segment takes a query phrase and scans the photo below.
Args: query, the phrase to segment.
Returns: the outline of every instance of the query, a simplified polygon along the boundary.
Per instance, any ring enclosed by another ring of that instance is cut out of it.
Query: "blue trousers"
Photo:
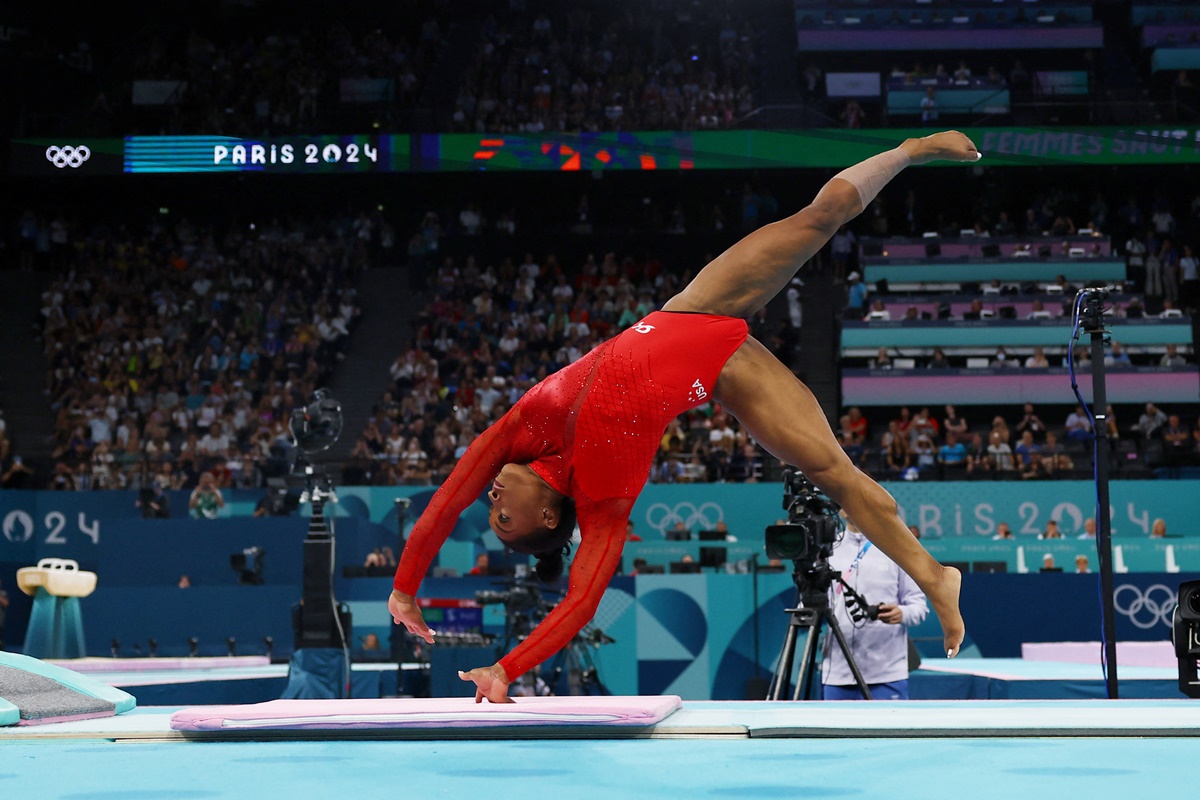
[[[909,700],[908,685],[908,679],[878,684],[867,684],[873,700]],[[852,684],[847,686],[823,685],[823,699],[829,701],[863,700],[862,695],[857,685]]]

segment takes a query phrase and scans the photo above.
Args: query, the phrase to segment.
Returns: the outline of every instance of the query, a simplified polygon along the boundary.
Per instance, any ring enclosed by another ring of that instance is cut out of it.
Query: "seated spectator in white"
[[[1090,441],[1092,428],[1090,419],[1081,405],[1077,405],[1066,420],[1065,426],[1066,436],[1070,439],[1078,441]]]
[[[1096,538],[1097,526],[1096,518],[1090,517],[1084,521],[1083,532],[1079,534],[1077,538],[1083,540],[1093,540]]]
[[[1165,413],[1158,409],[1154,403],[1147,403],[1144,412],[1139,418],[1136,428],[1141,433],[1143,437],[1149,439],[1156,435],[1159,430],[1167,423],[1168,419]]]
[[[1158,316],[1161,319],[1178,318],[1182,317],[1182,311],[1176,307],[1173,301],[1169,299],[1164,300],[1163,309]]]
[[[1034,300],[1031,307],[1031,310],[1027,317],[1029,319],[1048,319],[1052,317],[1052,314],[1049,310],[1045,309],[1043,302],[1040,300]]]
[[[910,438],[915,442],[916,437],[922,434],[927,435],[932,441],[937,439],[940,431],[940,426],[936,419],[932,417],[928,407],[922,407],[916,416],[913,417],[908,427]]]
[[[1091,573],[1088,556],[1080,554],[1075,557],[1075,570],[1076,574],[1086,574]]]
[[[995,540],[1011,540],[1015,538],[1009,524],[1005,522],[1000,522],[997,526],[997,532],[992,538]]]
[[[208,430],[200,440],[197,449],[199,455],[217,458],[224,458],[229,455],[230,439],[224,432],[221,422],[213,420]]]
[[[877,299],[872,302],[870,311],[865,318],[867,320],[890,320],[891,316],[890,311],[886,309],[882,300]]]
[[[1027,368],[1047,368],[1051,365],[1045,355],[1043,347],[1036,346],[1033,354],[1025,360],[1024,365]]]
[[[1178,354],[1178,350],[1177,346],[1173,344],[1169,344],[1166,348],[1166,352],[1159,361],[1160,366],[1169,367],[1176,367],[1186,365],[1186,360]]]
[[[881,347],[878,352],[875,358],[871,360],[870,367],[873,369],[891,369],[893,366],[892,361],[888,353],[886,348]]]
[[[990,364],[991,368],[1016,368],[1020,367],[1020,360],[1009,357],[1004,347],[1000,346],[997,350]]]

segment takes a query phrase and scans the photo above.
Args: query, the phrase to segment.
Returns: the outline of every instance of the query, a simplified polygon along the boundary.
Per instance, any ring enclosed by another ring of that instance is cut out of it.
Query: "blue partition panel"
[[[999,87],[984,89],[957,89],[953,87],[935,87],[937,108],[940,113],[951,114],[1004,114],[1010,111],[1010,93],[1008,89]],[[924,89],[913,89],[907,90],[887,90],[887,109],[890,115],[916,115],[922,113],[921,103],[926,95]]]
[[[872,259],[864,265],[864,281],[869,284],[885,279],[893,283],[960,283],[965,281],[986,282],[997,278],[1003,281],[1051,281],[1061,274],[1069,281],[1125,281],[1127,264],[1122,260],[1103,258],[1047,258],[1019,257],[1000,260],[982,260],[967,261],[916,259]],[[1035,247],[1052,242],[1035,240],[1029,243]]]
[[[1103,47],[1103,26],[1098,23],[1048,25],[1040,28],[1029,25],[983,28],[952,28],[941,26],[918,29],[836,27],[801,28],[797,30],[797,48],[803,52],[854,51],[920,51],[925,53],[1007,49],[1032,50],[1098,48]]]
[[[1067,345],[1071,335],[1070,321],[1066,318],[1042,320],[1007,320],[994,318],[986,320],[895,321],[843,322],[841,345],[843,349],[953,346],[958,347],[1002,345],[1006,346]],[[1114,320],[1112,324],[1113,337],[1125,345],[1191,344],[1192,340],[1192,326],[1189,317],[1168,320],[1150,319],[1130,319]]]
[[[1153,72],[1166,71],[1191,70],[1200,69],[1200,46],[1190,45],[1178,45],[1176,46],[1161,46],[1156,48],[1152,55],[1151,63]]]

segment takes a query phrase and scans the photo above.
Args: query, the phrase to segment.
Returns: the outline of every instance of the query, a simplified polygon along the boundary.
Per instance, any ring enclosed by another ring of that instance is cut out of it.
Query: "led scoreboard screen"
[[[102,139],[17,139],[10,142],[10,172],[18,176],[60,177],[187,173],[325,174],[541,171],[609,171],[840,168],[858,162],[911,136],[925,135],[925,129],[890,129],[885,131],[812,129],[800,131],[751,130],[509,134],[319,135],[255,139],[220,136],[136,136]],[[963,128],[979,147],[988,166],[1071,165],[1171,165],[1200,163],[1200,126],[1135,129],[1085,125],[1075,128]]]
[[[258,140],[213,136],[168,136],[140,137],[125,138],[123,171],[127,173],[229,172],[300,173],[329,172],[395,172],[396,140],[401,139],[407,145],[407,137],[377,136],[346,136],[284,137]],[[407,146],[402,155],[407,162]]]

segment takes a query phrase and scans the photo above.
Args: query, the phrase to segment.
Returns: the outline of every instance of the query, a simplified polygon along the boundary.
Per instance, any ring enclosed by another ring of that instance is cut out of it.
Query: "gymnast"
[[[974,144],[960,132],[949,131],[905,142],[836,174],[803,211],[751,233],[707,265],[662,308],[531,388],[504,416],[476,438],[415,524],[398,566],[388,606],[395,622],[431,644],[435,639],[414,599],[421,581],[461,513],[486,490],[490,502],[489,525],[508,549],[536,556],[535,574],[547,582],[561,575],[576,523],[581,533],[564,598],[527,638],[497,663],[458,674],[476,685],[476,701],[509,702],[509,683],[562,649],[592,618],[622,555],[630,512],[648,477],[663,431],[674,416],[715,399],[772,455],[795,467],[838,504],[875,545],[912,577],[931,602],[941,623],[948,658],[956,655],[966,633],[958,605],[961,574],[937,563],[905,526],[889,493],[852,464],[839,445],[813,393],[749,333],[745,319],[761,309],[844,224],[858,215],[903,168],[936,160],[972,162],[981,158]]]

